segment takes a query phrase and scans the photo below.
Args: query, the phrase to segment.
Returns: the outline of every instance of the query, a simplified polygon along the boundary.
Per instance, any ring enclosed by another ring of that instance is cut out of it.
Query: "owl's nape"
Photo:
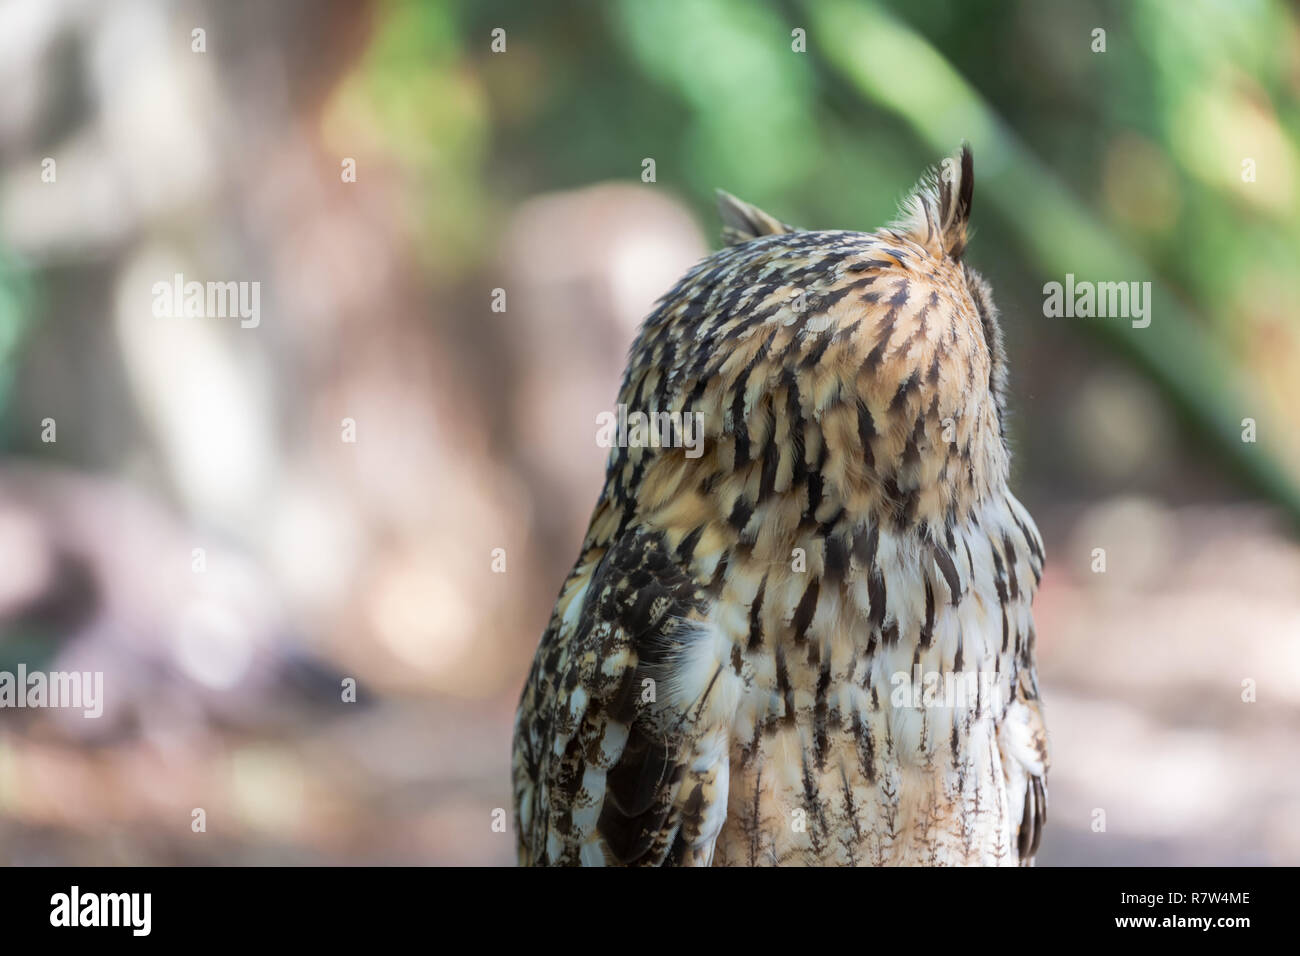
[[[925,175],[896,222],[871,233],[800,230],[726,193],[719,196],[725,246],[690,270],[646,320],[634,345],[617,403],[678,427],[611,447],[604,487],[575,567],[563,586],[521,699],[515,734],[514,787],[521,862],[540,864],[1013,864],[1031,861],[1045,823],[1047,750],[1037,685],[1031,604],[1042,570],[1043,548],[1033,520],[1007,488],[1008,454],[1002,432],[1006,361],[990,289],[964,262],[974,183],[972,154],[967,148]],[[675,441],[688,417],[704,441],[694,451]]]

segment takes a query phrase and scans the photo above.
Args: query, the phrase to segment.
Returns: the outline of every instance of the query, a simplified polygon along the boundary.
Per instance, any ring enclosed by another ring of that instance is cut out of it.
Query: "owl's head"
[[[872,232],[799,230],[725,193],[718,196],[727,247],[702,260],[679,281],[647,319],[633,347],[619,401],[654,413],[685,409],[701,417],[704,454],[699,460],[629,448],[610,453],[615,496],[630,502],[644,486],[656,502],[687,500],[676,491],[692,484],[722,496],[737,521],[770,503],[796,525],[808,515],[826,521],[840,508],[854,517],[870,512],[902,524],[941,527],[1005,487],[1009,463],[1003,425],[1004,355],[997,314],[988,285],[964,262],[974,185],[971,152],[967,148],[927,172],[904,203],[900,219]],[[752,510],[732,508],[742,497]]]
[[[1003,337],[990,285],[977,271],[963,261],[970,235],[969,227],[974,188],[973,156],[969,144],[963,144],[956,154],[927,169],[902,203],[899,217],[869,237],[888,253],[892,245],[905,244],[909,250],[927,259],[933,275],[958,294],[950,305],[959,310],[968,302],[978,317],[989,367],[989,390],[995,406],[1001,435],[1005,438],[1004,413],[1007,375]],[[723,225],[722,238],[727,245],[741,244],[760,237],[805,232],[719,189],[718,204]],[[876,262],[869,248],[844,243],[843,250],[865,262]],[[904,271],[915,272],[918,262],[899,263]],[[851,262],[846,268],[851,271],[858,267]]]

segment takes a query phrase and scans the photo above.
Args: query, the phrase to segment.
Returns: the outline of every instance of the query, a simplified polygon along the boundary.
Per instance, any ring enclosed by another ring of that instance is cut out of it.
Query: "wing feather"
[[[520,862],[526,865],[567,865],[578,864],[657,865],[708,862],[725,809],[726,748],[716,746],[717,729],[705,726],[698,707],[681,706],[667,691],[688,642],[699,640],[709,598],[667,549],[662,535],[631,528],[598,556],[585,554],[563,589],[557,606],[567,610],[551,620],[523,695],[516,724],[514,770]],[[583,604],[575,615],[564,598],[580,594]]]
[[[1047,808],[1046,776],[1050,765],[1045,724],[1036,688],[1036,679],[1032,669],[1021,669],[1014,693],[999,733],[999,744],[1012,812],[1012,820],[1019,820],[1016,836],[1017,849],[1021,865],[1030,865],[1039,847],[1046,822]]]

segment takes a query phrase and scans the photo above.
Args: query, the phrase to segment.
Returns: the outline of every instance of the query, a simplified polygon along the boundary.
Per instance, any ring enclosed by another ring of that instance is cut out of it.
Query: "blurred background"
[[[1044,531],[1049,563],[1037,601],[1040,671],[1055,756],[1043,864],[1300,864],[1300,269],[1300,18],[1284,1],[905,2],[705,0],[515,3],[0,0],[0,669],[103,671],[104,717],[59,710],[0,710],[0,861],[17,864],[352,863],[511,864],[514,836],[491,829],[494,808],[509,810],[509,737],[516,698],[559,585],[573,562],[603,475],[594,417],[611,406],[636,325],[684,270],[718,243],[711,191],[720,186],[799,226],[873,230],[927,166],[969,139],[977,168],[971,262],[992,281],[1010,343],[1016,490]],[[1066,277],[1152,283],[1152,322],[1043,317],[1043,285]],[[152,285],[187,280],[260,282],[261,320],[154,317]]]

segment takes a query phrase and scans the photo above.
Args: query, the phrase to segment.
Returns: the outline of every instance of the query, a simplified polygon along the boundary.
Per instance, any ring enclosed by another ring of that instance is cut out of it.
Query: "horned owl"
[[[633,344],[618,403],[661,427],[615,443],[581,554],[563,586],[522,694],[514,736],[513,781],[519,858],[523,864],[750,865],[1026,864],[1037,850],[1045,819],[1048,756],[1037,682],[1031,603],[1045,557],[1036,524],[1009,490],[1004,405],[1006,358],[990,288],[963,260],[973,191],[972,153],[967,149],[925,174],[895,223],[871,233],[799,230],[727,194],[719,194],[726,246],[694,267],[657,305]],[[702,444],[678,440],[692,420],[702,427]]]

